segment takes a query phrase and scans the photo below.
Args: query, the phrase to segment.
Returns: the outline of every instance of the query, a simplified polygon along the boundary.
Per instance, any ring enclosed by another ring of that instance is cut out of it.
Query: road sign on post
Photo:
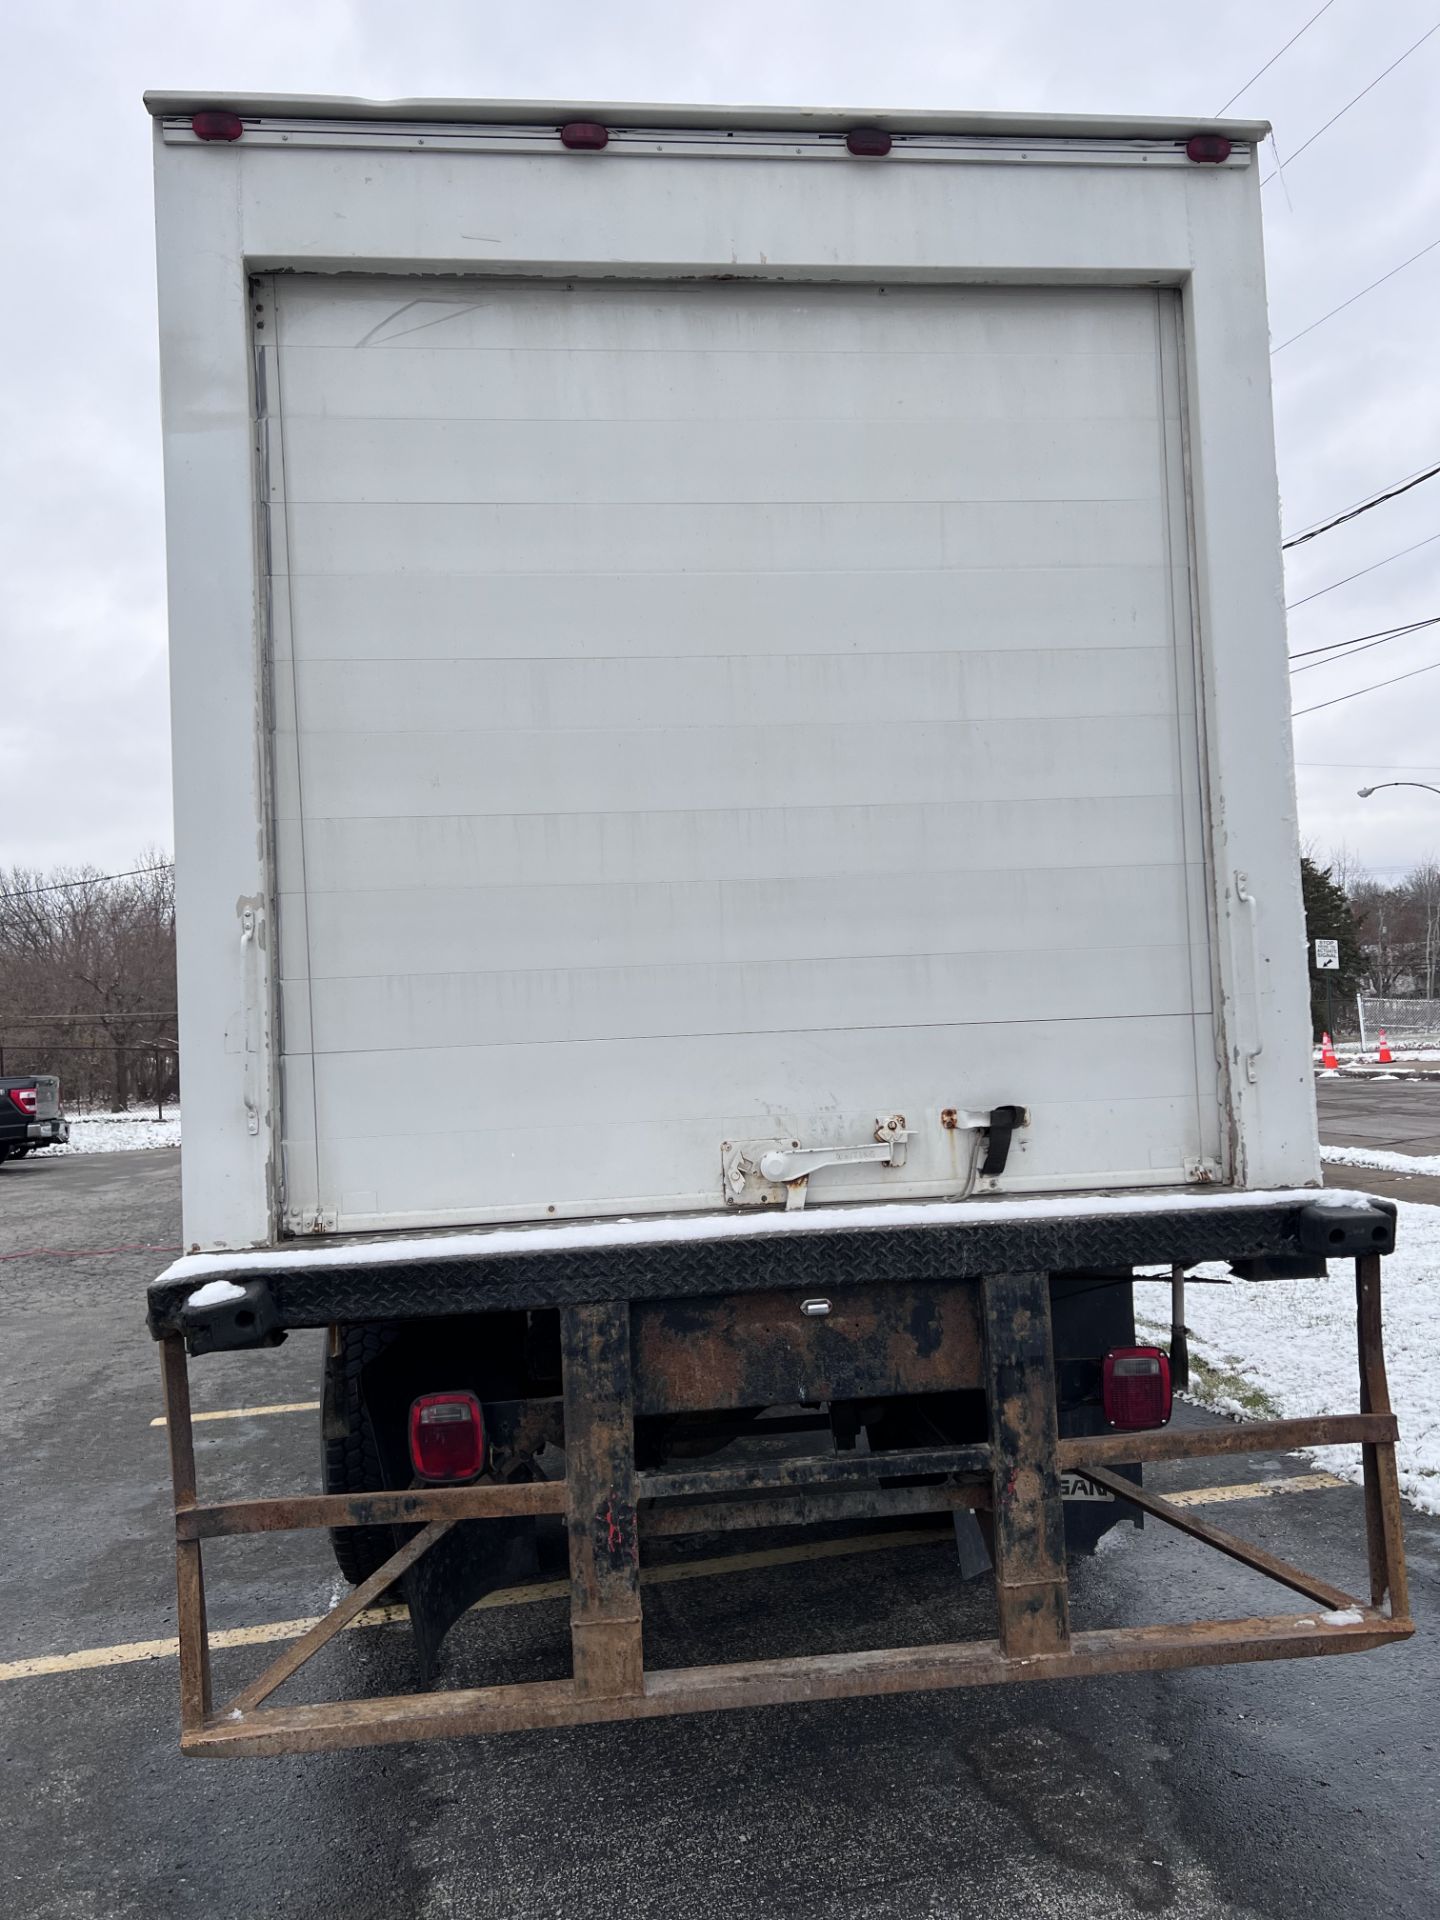
[[[1317,971],[1340,971],[1339,940],[1318,938],[1314,941],[1315,965]]]

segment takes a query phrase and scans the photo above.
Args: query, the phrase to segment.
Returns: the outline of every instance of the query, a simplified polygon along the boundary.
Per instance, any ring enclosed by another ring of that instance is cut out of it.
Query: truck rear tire
[[[339,1329],[338,1350],[326,1354],[322,1387],[322,1480],[326,1494],[352,1494],[384,1490],[384,1473],[377,1437],[363,1397],[362,1371],[382,1353],[393,1337],[387,1328],[356,1326]],[[400,1543],[395,1529],[384,1527],[331,1529],[330,1538],[338,1569],[353,1586],[364,1582],[395,1552]]]

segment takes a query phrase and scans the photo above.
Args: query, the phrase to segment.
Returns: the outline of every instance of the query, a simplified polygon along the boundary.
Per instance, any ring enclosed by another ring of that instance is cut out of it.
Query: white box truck
[[[1409,1632],[1377,1292],[1394,1209],[1318,1190],[1257,174],[1261,123],[442,101],[401,103],[162,94],[154,115],[174,734],[187,1253],[152,1289],[174,1447],[186,1749],[263,1752],[881,1690],[1366,1648]],[[649,1538],[902,1513],[955,1516],[968,1569],[993,1559],[998,1630],[988,1641],[647,1673],[637,1571]],[[1328,1441],[1365,1445],[1373,1591],[1361,1601],[1232,1540],[1227,1547],[1305,1596],[1308,1614],[1078,1633],[1069,1626],[1065,1560],[1121,1517],[1184,1518],[1141,1484],[1144,1461]],[[1131,1273],[1226,1258],[1245,1277],[1325,1272],[1326,1256],[1357,1259],[1362,1364],[1358,1411],[1246,1429],[1169,1429],[1169,1354],[1135,1341]],[[521,1567],[547,1514],[567,1527],[573,1587],[570,1679],[328,1706],[264,1704],[312,1648],[387,1588],[407,1598],[425,1671],[459,1612]],[[188,1436],[187,1355],[277,1341],[297,1327],[327,1327],[323,1492],[203,1503]],[[352,1598],[223,1711],[209,1699],[201,1542],[239,1529],[332,1526]]]

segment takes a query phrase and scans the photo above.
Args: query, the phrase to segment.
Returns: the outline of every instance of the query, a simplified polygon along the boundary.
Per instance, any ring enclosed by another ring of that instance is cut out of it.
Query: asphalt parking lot
[[[1316,1083],[1317,1104],[1322,1138],[1327,1144],[1370,1147],[1415,1156],[1440,1153],[1440,1080],[1415,1081],[1320,1077]]]
[[[1415,1158],[1440,1154],[1440,1081],[1397,1081],[1319,1077],[1315,1083],[1321,1140],[1328,1145],[1377,1150]],[[1440,1205],[1440,1177],[1353,1167],[1347,1164],[1327,1167],[1327,1185],[1366,1189],[1389,1198]]]
[[[550,1915],[879,1920],[1159,1914],[1419,1920],[1440,1908],[1436,1847],[1440,1753],[1440,1522],[1408,1516],[1416,1640],[1369,1656],[853,1702],[279,1760],[185,1761],[179,1757],[165,1451],[155,1351],[143,1327],[143,1289],[180,1236],[175,1152],[32,1159],[0,1171],[0,1415],[7,1460],[0,1743],[8,1808],[0,1909],[16,1916],[314,1916],[510,1920]],[[647,1632],[664,1662],[931,1640],[987,1630],[987,1583],[960,1585],[946,1538],[869,1532],[797,1556],[767,1540],[706,1547],[647,1591]],[[294,1337],[281,1349],[196,1363],[196,1407],[227,1416],[197,1426],[202,1492],[278,1492],[315,1486],[318,1429],[314,1401],[319,1337]],[[1073,1577],[1073,1608],[1082,1626],[1285,1609],[1276,1589],[1165,1529],[1119,1530]],[[1361,1496],[1292,1457],[1199,1461],[1150,1476],[1163,1489],[1286,1483],[1271,1496],[1207,1505],[1208,1516],[1352,1588],[1363,1581]],[[212,1624],[242,1640],[217,1656],[218,1685],[236,1685],[275,1651],[257,1630],[320,1612],[337,1591],[322,1535],[227,1541],[207,1556]],[[446,1680],[546,1676],[563,1656],[564,1600],[540,1598],[472,1615],[454,1637]],[[317,1683],[332,1694],[413,1686],[406,1629],[387,1625],[346,1634],[323,1655]],[[714,1561],[753,1545],[749,1561]]]

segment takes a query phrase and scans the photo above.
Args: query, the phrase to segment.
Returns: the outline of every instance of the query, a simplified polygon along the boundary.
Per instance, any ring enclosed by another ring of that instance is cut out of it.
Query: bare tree
[[[1440,862],[1433,857],[1413,868],[1403,881],[1388,887],[1361,873],[1351,883],[1347,893],[1360,928],[1360,940],[1367,971],[1367,990],[1379,996],[1417,995],[1434,999],[1440,980]]]
[[[1403,961],[1398,944],[1397,905],[1393,891],[1370,878],[1351,886],[1348,896],[1359,927],[1360,941],[1365,960],[1368,988],[1374,995],[1389,996],[1396,991]]]
[[[1369,875],[1355,850],[1343,839],[1333,846],[1323,860],[1317,860],[1316,864],[1325,868],[1342,891],[1353,898],[1356,889],[1369,881]]]
[[[1440,867],[1433,857],[1411,871],[1402,889],[1416,921],[1417,973],[1423,976],[1425,997],[1434,998],[1437,967],[1440,962]]]
[[[47,874],[17,868],[0,877],[0,1037],[8,1068],[61,1070],[68,1084],[86,1098],[103,1098],[122,1111],[138,1092],[157,1099],[173,1094],[175,977],[173,871],[167,858],[152,850],[135,862],[140,872],[112,881],[92,867],[66,868]]]

